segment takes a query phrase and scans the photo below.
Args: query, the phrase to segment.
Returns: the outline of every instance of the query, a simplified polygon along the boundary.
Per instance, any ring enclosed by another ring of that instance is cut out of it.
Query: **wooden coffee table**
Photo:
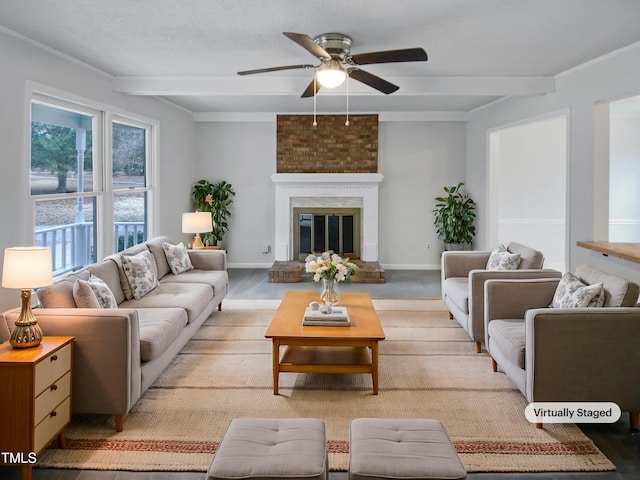
[[[373,393],[378,395],[378,342],[385,339],[384,333],[368,293],[342,292],[339,306],[347,307],[351,326],[302,326],[305,308],[313,301],[319,301],[319,291],[289,291],[285,295],[264,336],[272,339],[273,384],[274,395],[278,395],[279,372],[318,373],[359,373],[372,375]],[[285,347],[282,353],[280,347]]]

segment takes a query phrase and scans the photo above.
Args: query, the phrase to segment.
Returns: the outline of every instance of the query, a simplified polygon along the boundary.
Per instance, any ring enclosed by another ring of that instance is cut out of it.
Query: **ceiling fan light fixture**
[[[318,67],[316,75],[319,83],[326,88],[333,88],[337,87],[343,83],[347,75],[345,70],[338,60],[332,59]]]

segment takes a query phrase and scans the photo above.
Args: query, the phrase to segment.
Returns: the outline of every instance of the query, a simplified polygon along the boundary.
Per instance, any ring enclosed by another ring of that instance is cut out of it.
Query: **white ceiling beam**
[[[219,95],[299,95],[301,90],[305,88],[312,77],[290,76],[255,75],[255,76],[208,76],[193,77],[171,76],[123,76],[115,77],[114,88],[116,92],[133,95],[173,96],[192,95],[212,96]],[[522,96],[541,95],[555,92],[555,81],[554,77],[535,76],[520,76],[516,77],[500,76],[384,76],[385,79],[402,87],[392,95],[459,96]],[[371,94],[373,89],[356,81],[349,81],[349,95]],[[323,94],[343,95],[346,90],[345,84],[333,90],[323,89]]]

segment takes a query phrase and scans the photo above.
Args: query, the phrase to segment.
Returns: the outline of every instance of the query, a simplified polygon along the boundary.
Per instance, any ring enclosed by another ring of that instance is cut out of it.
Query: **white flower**
[[[355,273],[357,267],[347,259],[343,259],[338,255],[330,251],[327,251],[318,256],[312,254],[307,256],[305,260],[305,266],[306,272],[315,274],[312,276],[316,282],[322,279],[332,280],[334,279],[339,282],[347,279],[351,274]]]

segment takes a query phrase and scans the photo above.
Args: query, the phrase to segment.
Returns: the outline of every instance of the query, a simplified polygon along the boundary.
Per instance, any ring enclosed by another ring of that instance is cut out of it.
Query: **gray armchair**
[[[631,425],[634,430],[638,430],[640,415],[640,384],[636,380],[640,375],[640,349],[637,342],[640,337],[640,308],[634,306],[638,300],[639,290],[638,285],[616,276],[606,274],[588,266],[579,266],[574,273],[586,285],[603,282],[605,297],[604,307],[599,308],[549,308],[560,279],[490,280],[485,283],[485,301],[486,346],[492,358],[492,365],[494,372],[500,368],[514,383],[529,402],[601,401],[617,403],[621,410],[630,412]]]
[[[549,269],[543,270],[544,257],[542,253],[526,246],[513,242],[506,247],[510,253],[520,253],[520,262],[518,270],[486,270],[491,251],[444,251],[441,260],[442,286],[442,297],[449,311],[450,318],[457,320],[469,336],[476,344],[476,350],[479,354],[485,337],[484,330],[484,283],[489,279],[512,278],[534,278],[561,277],[561,272]]]

